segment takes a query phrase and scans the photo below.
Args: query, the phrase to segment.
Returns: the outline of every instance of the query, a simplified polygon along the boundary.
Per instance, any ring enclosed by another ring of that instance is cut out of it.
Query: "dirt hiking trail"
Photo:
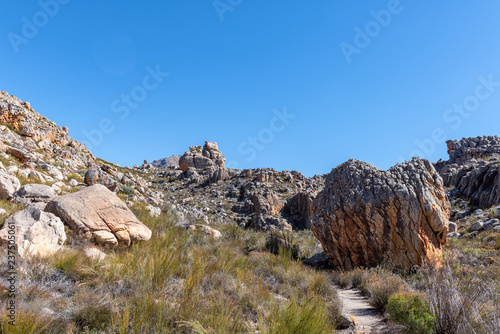
[[[338,294],[343,303],[342,315],[349,316],[354,320],[356,327],[352,329],[337,331],[341,333],[389,333],[383,321],[383,319],[368,302],[367,298],[361,294],[361,292],[355,289],[338,289]]]

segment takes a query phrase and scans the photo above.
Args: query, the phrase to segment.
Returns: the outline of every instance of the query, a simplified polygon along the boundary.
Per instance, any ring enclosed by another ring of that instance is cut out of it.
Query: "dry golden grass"
[[[19,281],[20,285],[34,287],[38,285],[48,292],[36,297],[35,290],[22,292],[21,300],[30,299],[29,303],[41,303],[53,313],[49,316],[39,313],[28,313],[32,323],[38,321],[42,323],[34,333],[76,332],[81,333],[250,333],[258,330],[262,333],[316,333],[333,332],[339,316],[340,306],[330,275],[326,272],[318,272],[293,259],[290,253],[282,249],[275,255],[266,250],[266,234],[242,229],[228,224],[218,226],[224,237],[217,241],[198,231],[185,230],[174,225],[175,216],[167,211],[158,218],[151,217],[143,205],[136,205],[133,209],[139,219],[151,228],[153,236],[149,242],[133,245],[127,249],[106,249],[107,258],[100,262],[86,258],[79,243],[68,240],[70,246],[48,260],[32,259],[29,270]],[[10,328],[5,328],[4,333],[11,333]]]

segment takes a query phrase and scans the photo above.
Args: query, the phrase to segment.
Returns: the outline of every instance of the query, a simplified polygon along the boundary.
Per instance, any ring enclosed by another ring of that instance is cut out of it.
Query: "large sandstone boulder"
[[[224,168],[226,159],[218,149],[217,143],[213,142],[205,142],[205,146],[191,146],[189,151],[179,158],[179,168],[183,171],[187,171],[188,167],[193,167],[197,169],[203,169],[213,167],[220,167]]]
[[[14,176],[9,175],[5,173],[0,173],[0,199],[6,200],[10,200],[13,196],[16,191],[21,187],[20,181]]]
[[[441,245],[446,243],[448,230],[449,204],[444,192],[442,179],[428,161],[415,158],[412,161],[397,165],[384,172],[366,163],[355,160],[350,160],[334,169],[327,177],[325,188],[313,202],[314,219],[311,226],[314,234],[321,242],[325,253],[335,266],[340,269],[351,269],[355,267],[374,267],[388,260],[400,269],[409,270],[415,265],[420,265],[426,260],[437,264],[442,258]]]
[[[47,204],[45,211],[50,212],[61,218],[62,221],[74,230],[83,234],[86,238],[91,239],[100,244],[105,244],[114,246],[120,244],[129,245],[134,242],[139,241],[146,241],[150,239],[152,234],[151,230],[139,221],[136,217],[120,199],[112,192],[103,185],[97,184],[84,189],[78,192],[58,197]]]
[[[64,230],[64,226],[61,220],[53,214],[42,211],[38,208],[31,206],[24,210],[17,212],[8,218],[5,222],[2,230],[0,230],[0,243],[4,248],[9,245],[9,242],[15,244],[19,255],[23,257],[27,255],[45,257],[49,257],[56,253],[62,246],[66,240],[66,235]],[[8,232],[15,229],[15,240],[11,237],[13,234]]]

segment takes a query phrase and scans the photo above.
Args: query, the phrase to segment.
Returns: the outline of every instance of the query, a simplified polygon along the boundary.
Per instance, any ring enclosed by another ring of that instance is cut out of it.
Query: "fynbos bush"
[[[414,294],[406,295],[399,293],[390,296],[386,309],[392,320],[405,326],[406,328],[405,333],[426,334],[430,334],[433,332],[435,324],[435,319],[431,313],[429,306],[422,301],[418,295]]]

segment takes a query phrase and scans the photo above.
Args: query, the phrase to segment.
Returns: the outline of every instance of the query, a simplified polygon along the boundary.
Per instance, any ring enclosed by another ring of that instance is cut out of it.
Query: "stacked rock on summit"
[[[179,158],[179,168],[185,172],[189,167],[193,167],[197,169],[203,169],[211,167],[217,167],[224,168],[226,159],[218,149],[217,143],[213,142],[205,142],[204,146],[191,146],[189,152],[187,152]]]
[[[442,258],[441,246],[447,242],[449,211],[449,203],[444,192],[442,179],[431,164],[427,161],[415,158],[411,161],[396,165],[385,172],[361,161],[350,160],[334,169],[327,177],[325,188],[316,198],[313,203],[314,218],[311,227],[314,234],[321,242],[325,253],[337,269],[347,270],[357,267],[371,267],[376,266],[387,260],[400,269],[409,270],[426,260],[438,264]]]

